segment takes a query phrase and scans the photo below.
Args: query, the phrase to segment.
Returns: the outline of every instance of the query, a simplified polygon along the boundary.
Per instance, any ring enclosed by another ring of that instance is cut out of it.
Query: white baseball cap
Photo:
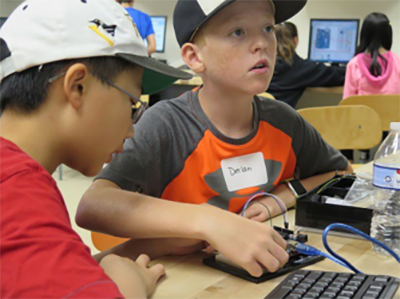
[[[62,60],[107,56],[119,57],[130,63],[136,64],[144,68],[143,83],[143,93],[148,94],[154,93],[168,86],[178,79],[190,79],[192,75],[171,67],[166,64],[148,57],[146,48],[134,22],[124,8],[113,0],[27,0],[20,5],[10,16],[0,30],[0,82],[6,77],[14,73],[23,71],[31,67]]]

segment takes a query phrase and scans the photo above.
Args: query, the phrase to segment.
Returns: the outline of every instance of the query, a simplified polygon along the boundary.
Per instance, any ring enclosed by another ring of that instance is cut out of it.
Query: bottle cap
[[[400,131],[400,122],[391,122],[390,125],[390,130]]]

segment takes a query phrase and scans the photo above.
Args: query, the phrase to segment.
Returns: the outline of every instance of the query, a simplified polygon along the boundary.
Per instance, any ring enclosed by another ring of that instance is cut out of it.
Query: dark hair
[[[384,14],[375,12],[368,15],[364,20],[362,26],[360,37],[360,43],[357,49],[356,54],[367,52],[371,54],[372,62],[369,70],[372,75],[376,77],[382,74],[382,69],[378,61],[378,57],[381,57],[387,65],[386,59],[379,53],[379,49],[382,47],[386,50],[390,50],[392,45],[392,36],[393,34],[389,19]]]
[[[119,4],[120,2],[120,4],[123,3],[131,3],[134,1],[132,0],[117,0]]]
[[[113,57],[92,57],[94,58],[66,60],[44,64],[43,66],[36,66],[18,73],[15,73],[5,78],[0,84],[0,113],[2,113],[7,109],[13,110],[27,114],[36,110],[39,106],[46,101],[49,84],[49,79],[60,74],[70,66],[76,63],[82,63],[86,65],[90,71],[106,79],[111,80],[115,79],[118,75],[124,71],[135,67],[135,65],[127,62],[119,58]]]
[[[293,61],[293,57],[295,53],[295,45],[291,34],[289,30],[286,26],[282,24],[279,24],[275,26],[275,31],[277,42],[277,59],[281,59],[285,61],[287,63],[291,65]]]
[[[296,25],[291,22],[284,22],[283,24],[287,27],[291,34],[292,38],[298,37],[298,33]]]

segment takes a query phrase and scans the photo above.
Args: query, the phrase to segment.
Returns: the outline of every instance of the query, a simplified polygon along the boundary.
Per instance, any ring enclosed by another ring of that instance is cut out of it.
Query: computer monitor
[[[167,20],[167,16],[150,16],[151,19],[155,33],[156,43],[156,52],[161,53],[165,51],[165,44],[166,32]]]
[[[354,56],[356,50],[358,38],[359,23],[359,19],[311,19],[310,24],[310,32],[308,58],[311,60],[322,62],[341,64],[346,63]]]
[[[0,17],[0,28],[1,28],[3,24],[4,24],[7,19],[6,17]]]

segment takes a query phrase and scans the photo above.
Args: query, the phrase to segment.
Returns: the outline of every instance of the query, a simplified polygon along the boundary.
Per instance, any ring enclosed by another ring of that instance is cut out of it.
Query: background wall
[[[400,56],[400,0],[309,0],[309,2],[303,10],[298,15],[290,20],[298,26],[300,41],[298,49],[298,54],[303,57],[307,57],[308,53],[309,22],[310,18],[357,18],[361,20],[367,15],[372,12],[381,12],[387,15],[391,21],[394,32],[392,50]],[[180,56],[180,50],[176,41],[172,23],[173,10],[177,0],[136,0],[134,7],[151,15],[168,15],[167,25],[166,48],[165,53],[158,53],[154,55],[156,58],[165,59],[171,64],[179,64]],[[19,0],[0,0],[0,16],[8,16],[16,6],[23,2]]]
[[[0,17],[6,17],[23,1],[18,0],[0,0]]]
[[[306,6],[300,13],[290,20],[298,26],[300,41],[298,48],[298,54],[303,57],[308,57],[308,51],[309,25],[311,18],[347,18],[360,19],[360,25],[365,16],[372,12],[381,12],[387,15],[391,21],[394,32],[393,37],[393,43],[392,50],[400,56],[400,0],[309,0]],[[156,54],[155,56],[163,59],[167,59],[170,64],[180,59],[180,51],[175,38],[172,22],[173,9],[177,0],[136,0],[135,7],[151,15],[168,15],[168,21],[166,43],[166,50],[165,54]]]

